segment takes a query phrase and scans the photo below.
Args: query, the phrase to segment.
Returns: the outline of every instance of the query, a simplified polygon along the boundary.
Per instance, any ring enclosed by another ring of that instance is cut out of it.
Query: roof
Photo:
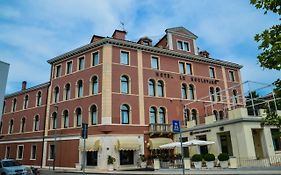
[[[125,47],[137,49],[158,54],[166,55],[179,58],[196,61],[197,62],[202,62],[220,65],[227,66],[233,68],[242,68],[243,66],[236,63],[228,62],[230,61],[225,61],[218,59],[201,57],[200,55],[195,55],[187,53],[180,53],[176,51],[163,48],[161,48],[139,44],[135,42],[124,40],[115,39],[107,37],[100,40],[96,42],[88,44],[58,56],[48,60],[48,63],[52,64],[69,58],[70,57],[85,53],[86,52],[91,49],[97,48],[106,44],[112,44],[112,45]]]
[[[191,37],[191,38],[196,39],[198,38],[195,34],[183,27],[175,27],[173,28],[169,28],[165,30],[168,34],[169,31],[169,33],[184,34]]]
[[[28,88],[25,90],[18,91],[10,94],[5,95],[5,98],[7,98],[22,94],[32,91],[37,89],[41,89],[40,88],[48,86],[50,83],[51,82],[45,82],[47,83],[43,83],[32,87]]]

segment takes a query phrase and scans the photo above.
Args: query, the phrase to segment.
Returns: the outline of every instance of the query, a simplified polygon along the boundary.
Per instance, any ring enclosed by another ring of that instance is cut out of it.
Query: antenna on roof
[[[125,31],[127,34],[127,32],[125,28],[125,23],[121,21],[120,22],[120,23],[122,31]]]

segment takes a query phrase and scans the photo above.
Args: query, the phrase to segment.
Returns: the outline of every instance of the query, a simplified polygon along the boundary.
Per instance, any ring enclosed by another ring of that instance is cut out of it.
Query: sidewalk
[[[215,168],[213,169],[202,169],[198,170],[194,169],[189,170],[185,170],[185,174],[189,174],[187,175],[194,174],[226,174],[230,175],[253,174],[281,174],[281,167],[247,167],[249,168],[228,169]],[[131,175],[129,174],[136,175],[166,175],[168,174],[173,175],[182,174],[182,169],[163,169],[152,171],[135,171],[130,170],[126,171],[127,170],[109,171],[104,171],[91,169],[87,169],[85,174],[108,174],[113,175],[117,174],[124,175]],[[82,171],[70,170],[56,170],[56,173],[67,173],[82,174]],[[48,170],[44,169],[40,170],[43,172]]]

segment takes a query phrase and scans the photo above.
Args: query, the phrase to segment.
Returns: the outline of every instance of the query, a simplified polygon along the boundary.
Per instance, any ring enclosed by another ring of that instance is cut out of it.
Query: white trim
[[[194,38],[193,41],[194,51],[195,55],[198,55],[198,50],[197,46],[196,41]]]
[[[75,140],[80,139],[80,136],[72,136],[68,137],[56,137],[56,140],[59,141],[71,140]],[[45,141],[54,141],[54,138],[45,138]]]
[[[20,140],[8,141],[2,141],[1,140],[0,145],[2,144],[17,143],[24,143],[37,142],[41,142],[44,140],[42,139],[29,139],[25,140],[24,139]]]
[[[167,33],[167,38],[168,48],[171,50],[173,50],[173,46],[172,35],[171,33]]]

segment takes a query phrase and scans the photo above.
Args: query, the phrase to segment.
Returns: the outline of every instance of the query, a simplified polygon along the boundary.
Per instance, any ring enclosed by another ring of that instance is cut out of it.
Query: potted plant
[[[113,165],[116,160],[115,158],[109,155],[108,154],[107,162],[108,166],[108,170],[111,171],[115,170],[114,169]]]
[[[191,159],[193,162],[196,169],[200,169],[202,166],[202,159],[203,159],[201,155],[199,154],[194,154]]]
[[[220,166],[223,168],[227,168],[228,166],[229,155],[226,153],[222,153],[218,155],[218,159],[220,163]]]
[[[140,164],[141,168],[146,168],[147,164],[146,160],[147,160],[144,154],[139,154],[139,156],[141,163]]]
[[[209,153],[204,155],[204,159],[206,162],[207,168],[214,168],[214,162],[215,158],[214,154],[211,154]]]

